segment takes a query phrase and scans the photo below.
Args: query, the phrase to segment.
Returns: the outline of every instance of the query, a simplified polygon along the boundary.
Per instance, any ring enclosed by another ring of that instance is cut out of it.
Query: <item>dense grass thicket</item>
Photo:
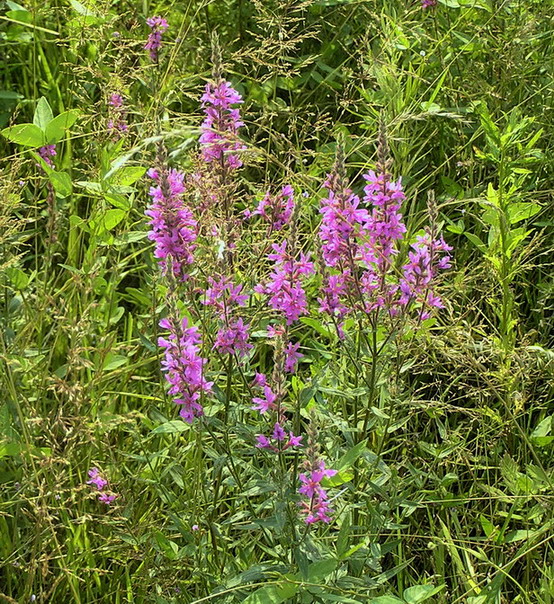
[[[203,0],[123,2],[119,0],[0,0],[0,602],[155,603],[554,604],[554,1],[542,0]]]

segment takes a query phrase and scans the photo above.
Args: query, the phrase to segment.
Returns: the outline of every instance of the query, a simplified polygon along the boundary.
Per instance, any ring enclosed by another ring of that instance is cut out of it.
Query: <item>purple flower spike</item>
[[[95,468],[90,469],[88,473],[90,480],[88,480],[86,484],[94,485],[98,490],[102,490],[109,482],[103,478],[100,474],[99,468],[93,467]]]
[[[159,264],[165,273],[170,266],[175,277],[182,282],[189,278],[185,268],[194,262],[193,253],[196,247],[197,229],[197,223],[190,209],[183,203],[182,196],[185,190],[183,173],[171,168],[169,171],[161,173],[155,170],[149,170],[149,175],[157,185],[151,188],[149,193],[153,200],[145,214],[151,218],[149,223],[151,229],[147,237],[156,243],[154,256],[159,259]]]
[[[99,495],[98,500],[101,502],[107,504],[105,505],[110,505],[114,502],[117,497],[117,495],[113,494],[111,495],[105,492],[104,492]]]
[[[245,149],[245,145],[238,140],[238,129],[245,124],[241,121],[239,109],[231,108],[232,105],[242,103],[242,96],[227,82],[222,80],[217,84],[207,83],[204,95],[200,98],[206,116],[202,125],[202,133],[199,140],[204,161],[208,163],[221,162],[229,169],[236,169],[243,165],[236,152]]]
[[[167,21],[163,18],[158,16],[147,18],[146,22],[151,30],[144,48],[149,51],[150,58],[153,62],[157,62],[158,58],[158,51],[161,46],[162,34],[168,29],[169,25]]]
[[[311,472],[303,473],[299,475],[301,486],[297,491],[306,497],[305,501],[301,502],[301,509],[306,514],[305,521],[308,525],[319,521],[327,523],[331,521],[330,515],[333,511],[329,504],[327,492],[321,485],[322,480],[326,477],[333,477],[337,472],[336,470],[326,469],[324,461],[320,460],[312,470]]]
[[[315,273],[314,265],[309,259],[309,255],[302,253],[299,261],[286,252],[286,239],[281,245],[273,244],[274,253],[268,255],[268,259],[272,260],[276,263],[267,283],[256,286],[255,291],[259,293],[264,293],[270,296],[269,303],[273,309],[284,314],[288,326],[298,320],[301,315],[308,314],[308,310],[306,294],[300,278]]]
[[[202,395],[211,392],[213,382],[208,382],[204,376],[204,367],[208,360],[199,356],[201,341],[200,334],[195,326],[188,327],[188,322],[185,317],[180,324],[175,325],[169,319],[165,319],[160,322],[160,326],[169,330],[169,334],[166,338],[160,337],[157,344],[165,350],[162,365],[166,380],[170,385],[168,393],[174,397],[174,402],[181,406],[180,415],[187,423],[192,423],[195,418],[203,415],[203,409],[200,400]]]
[[[254,212],[248,212],[247,215],[261,215],[266,221],[270,223],[273,230],[278,231],[282,229],[290,220],[295,207],[294,196],[294,191],[290,185],[285,185],[278,195],[272,196],[268,192],[260,202]]]
[[[47,145],[39,148],[38,152],[41,157],[48,165],[52,167],[53,165],[51,158],[57,155],[56,147],[55,143],[50,145]]]

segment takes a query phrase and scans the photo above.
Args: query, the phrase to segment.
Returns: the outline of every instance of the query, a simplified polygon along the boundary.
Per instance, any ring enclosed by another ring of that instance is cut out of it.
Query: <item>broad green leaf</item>
[[[79,14],[83,16],[90,16],[97,17],[97,15],[90,9],[81,3],[76,0],[69,0],[71,5],[75,11]]]
[[[48,144],[53,144],[62,140],[65,135],[65,131],[71,127],[76,121],[79,115],[78,110],[70,110],[60,114],[51,120],[46,127],[45,130],[46,139]]]
[[[41,97],[38,102],[33,118],[33,124],[37,125],[44,133],[49,122],[53,119],[53,115],[52,110],[46,98],[45,97]]]
[[[146,167],[138,166],[128,166],[122,168],[112,176],[111,183],[117,185],[129,186],[133,184],[138,180],[144,175],[146,171]]]
[[[537,531],[523,530],[516,530],[507,533],[502,541],[504,543],[512,543],[529,539],[534,537]]]
[[[337,561],[331,558],[330,559],[322,560],[310,564],[308,571],[308,579],[310,582],[317,583],[323,582],[332,572],[334,572],[337,566]]]
[[[485,532],[486,537],[488,538],[495,532],[495,528],[492,522],[484,516],[482,514],[480,517],[480,522],[484,532]]]
[[[350,468],[352,465],[360,456],[366,449],[367,439],[365,439],[353,447],[348,450],[335,464],[335,469],[341,470],[342,469]]]
[[[403,597],[407,604],[418,604],[425,601],[429,598],[442,590],[446,586],[442,585],[436,587],[432,585],[417,585],[406,589],[403,593]]]
[[[388,595],[385,595],[369,600],[368,604],[405,604],[404,601],[396,597]]]
[[[70,196],[72,193],[72,182],[70,177],[68,173],[60,171],[59,172],[52,170],[47,174],[53,186],[56,193],[60,198],[64,198]]]
[[[464,233],[464,234],[468,239],[470,241],[484,254],[486,254],[488,250],[484,243],[483,243],[479,237],[471,233],[465,232]]]
[[[128,363],[129,360],[126,356],[110,353],[106,357],[103,366],[103,371],[111,371],[120,367]]]
[[[533,442],[539,446],[543,446],[547,445],[554,440],[554,436],[549,436],[551,432],[553,423],[553,416],[550,416],[543,419],[536,427],[531,434],[530,437]]]
[[[0,443],[0,459],[4,457],[11,457],[19,455],[22,449],[21,444],[16,442],[6,442],[4,443]]]
[[[41,129],[36,124],[20,124],[2,130],[1,134],[11,142],[25,146],[32,147],[39,147],[45,145],[45,136]]]
[[[26,288],[29,282],[29,276],[24,273],[19,267],[12,266],[7,268],[5,272],[13,288],[17,290],[22,290]]]
[[[190,430],[190,425],[182,420],[172,420],[154,428],[151,432],[153,434],[171,434],[184,432]]]
[[[520,221],[529,219],[538,213],[542,209],[539,204],[532,202],[514,202],[508,208],[509,224],[515,224]]]
[[[9,10],[18,11],[23,11],[28,12],[28,10],[23,6],[11,0],[6,0],[6,5],[11,9]]]
[[[91,227],[95,232],[98,228],[102,231],[110,231],[125,218],[126,214],[125,210],[119,209],[109,209],[103,214],[94,218],[91,222]]]
[[[243,604],[281,604],[288,601],[291,598],[295,596],[298,591],[298,586],[290,583],[287,583],[283,585],[273,585],[261,588],[243,600]]]

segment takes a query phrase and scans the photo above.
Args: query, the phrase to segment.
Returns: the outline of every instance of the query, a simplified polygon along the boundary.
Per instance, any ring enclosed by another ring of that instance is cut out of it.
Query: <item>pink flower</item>
[[[86,484],[95,485],[98,490],[102,490],[109,482],[103,478],[100,474],[99,468],[94,467],[89,470],[88,474],[90,478]]]
[[[273,309],[284,314],[287,325],[291,325],[294,321],[298,320],[301,315],[308,314],[307,299],[302,283],[301,277],[315,273],[314,265],[309,259],[309,254],[300,253],[300,260],[295,260],[286,250],[287,241],[283,241],[281,245],[273,244],[274,253],[268,255],[268,259],[275,261],[275,266],[266,284],[261,284],[255,287],[255,292],[264,293],[270,296],[269,303]]]
[[[297,365],[299,360],[305,356],[297,351],[300,347],[300,343],[293,344],[292,342],[289,342],[285,349],[285,372],[290,373],[295,373]]]
[[[272,196],[268,192],[260,202],[254,212],[247,211],[246,216],[255,215],[261,215],[266,221],[271,223],[271,228],[277,231],[282,229],[290,220],[295,206],[294,199],[294,191],[290,185],[284,186],[279,194]]]
[[[203,416],[203,409],[200,403],[201,396],[210,393],[213,383],[206,380],[204,376],[204,368],[207,360],[199,355],[201,342],[200,334],[195,326],[189,327],[187,318],[183,318],[179,324],[175,324],[168,319],[164,319],[160,322],[160,326],[169,330],[169,334],[166,338],[160,337],[157,344],[164,349],[164,358],[162,362],[162,369],[165,373],[166,380],[170,385],[168,393],[174,397],[174,403],[181,406],[180,415],[187,423],[192,423],[195,417]]]
[[[163,18],[158,16],[151,17],[146,20],[147,25],[151,28],[151,32],[145,45],[144,48],[149,51],[150,58],[153,62],[157,62],[158,58],[158,51],[161,46],[162,34],[168,29],[169,25],[167,21]]]
[[[326,469],[324,461],[320,460],[312,468],[311,472],[303,473],[299,474],[299,479],[302,484],[298,491],[300,494],[305,496],[307,500],[301,502],[301,509],[306,514],[305,521],[308,525],[319,521],[327,523],[331,520],[330,515],[333,511],[330,506],[326,490],[322,487],[321,483],[324,478],[334,476],[337,472],[336,470]]]
[[[184,174],[173,169],[160,173],[156,170],[150,169],[147,174],[153,179],[157,186],[151,187],[149,193],[154,201],[144,213],[151,218],[149,224],[151,229],[147,237],[155,242],[155,257],[159,259],[158,263],[165,273],[170,266],[175,277],[184,282],[188,277],[186,267],[194,262],[193,252],[196,248],[197,230],[197,223],[190,209],[183,203],[182,196],[185,190],[184,183]]]
[[[242,98],[229,82],[222,80],[216,84],[207,83],[205,92],[201,98],[202,105],[206,116],[202,125],[202,133],[199,140],[204,161],[208,163],[222,161],[230,170],[242,166],[242,162],[236,152],[247,148],[238,139],[238,129],[244,125],[240,118],[240,111],[231,105],[242,103]]]
[[[117,497],[117,495],[113,494],[111,495],[105,492],[104,492],[99,495],[98,500],[103,503],[110,505],[114,502]]]
[[[243,320],[240,318],[219,329],[213,348],[222,353],[233,354],[240,356],[244,356],[253,346],[249,342],[249,337],[248,330],[250,326],[244,324]]]
[[[256,404],[251,409],[256,410],[263,414],[267,412],[276,408],[276,404],[277,396],[273,391],[269,385],[265,384],[263,387],[264,397],[253,397],[252,402]]]

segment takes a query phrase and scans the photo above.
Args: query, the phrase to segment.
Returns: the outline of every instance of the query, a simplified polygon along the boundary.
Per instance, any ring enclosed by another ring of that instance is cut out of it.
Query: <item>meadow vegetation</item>
[[[0,0],[0,602],[151,603],[554,604],[554,154],[554,2],[548,0],[208,0],[124,2],[120,0]]]

